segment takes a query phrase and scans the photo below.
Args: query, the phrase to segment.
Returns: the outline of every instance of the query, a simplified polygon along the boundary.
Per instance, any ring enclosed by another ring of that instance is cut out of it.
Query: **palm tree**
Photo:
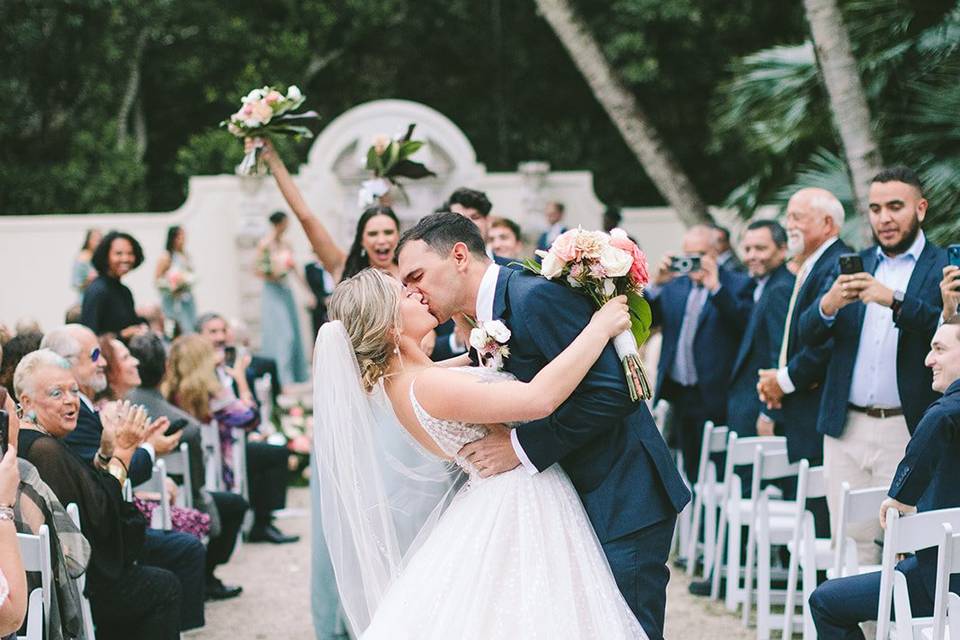
[[[710,222],[712,219],[705,204],[692,182],[680,166],[658,132],[631,92],[625,86],[604,56],[599,46],[584,22],[574,11],[568,0],[536,0],[537,6],[587,81],[593,93],[615,125],[657,189],[686,225]]]

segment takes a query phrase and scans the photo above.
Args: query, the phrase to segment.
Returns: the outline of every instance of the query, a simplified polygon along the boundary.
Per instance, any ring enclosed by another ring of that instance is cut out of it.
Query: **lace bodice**
[[[463,446],[483,437],[488,431],[485,425],[467,423],[436,418],[430,415],[417,400],[414,390],[414,385],[410,386],[410,399],[415,413],[421,425],[427,433],[446,454],[452,457],[453,461],[468,474],[472,483],[480,479],[479,471],[458,453]],[[493,383],[515,379],[511,374],[483,367],[457,367],[452,370],[465,372],[480,378],[486,382]]]

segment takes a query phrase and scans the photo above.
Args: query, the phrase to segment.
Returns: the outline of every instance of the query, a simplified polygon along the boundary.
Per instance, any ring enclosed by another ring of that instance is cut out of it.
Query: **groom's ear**
[[[450,256],[458,270],[465,270],[470,264],[472,256],[466,244],[462,242],[456,242],[452,248]]]

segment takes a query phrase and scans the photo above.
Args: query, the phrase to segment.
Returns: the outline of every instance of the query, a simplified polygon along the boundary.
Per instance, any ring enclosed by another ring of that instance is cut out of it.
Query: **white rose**
[[[288,87],[287,96],[286,96],[288,100],[294,101],[298,100],[302,98],[302,93],[296,85],[292,85]]]
[[[565,263],[552,253],[546,252],[541,254],[542,259],[541,268],[541,275],[546,278],[551,279],[558,277],[561,273],[565,265]]]
[[[612,297],[616,290],[616,287],[612,279],[607,278],[603,280],[604,294],[608,297]]]
[[[502,321],[496,320],[495,321],[485,322],[483,328],[487,334],[500,343],[504,343],[508,342],[511,336],[510,330],[504,325]]]
[[[633,263],[633,257],[626,252],[613,246],[608,244],[602,250],[600,256],[600,263],[609,277],[619,277],[627,275]]]
[[[480,328],[473,328],[470,333],[470,345],[479,351],[483,351],[486,347],[487,339],[486,333]]]
[[[264,92],[260,89],[253,89],[248,95],[244,97],[242,101],[245,103],[254,102],[261,100],[265,96]]]
[[[616,238],[629,239],[627,232],[621,228],[614,228],[609,231],[609,235]]]

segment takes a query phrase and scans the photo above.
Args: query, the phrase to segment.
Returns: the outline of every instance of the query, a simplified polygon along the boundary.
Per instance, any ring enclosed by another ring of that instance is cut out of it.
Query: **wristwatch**
[[[891,304],[891,308],[894,319],[897,318],[903,305],[905,293],[900,290],[895,290],[893,293],[893,300]]]

